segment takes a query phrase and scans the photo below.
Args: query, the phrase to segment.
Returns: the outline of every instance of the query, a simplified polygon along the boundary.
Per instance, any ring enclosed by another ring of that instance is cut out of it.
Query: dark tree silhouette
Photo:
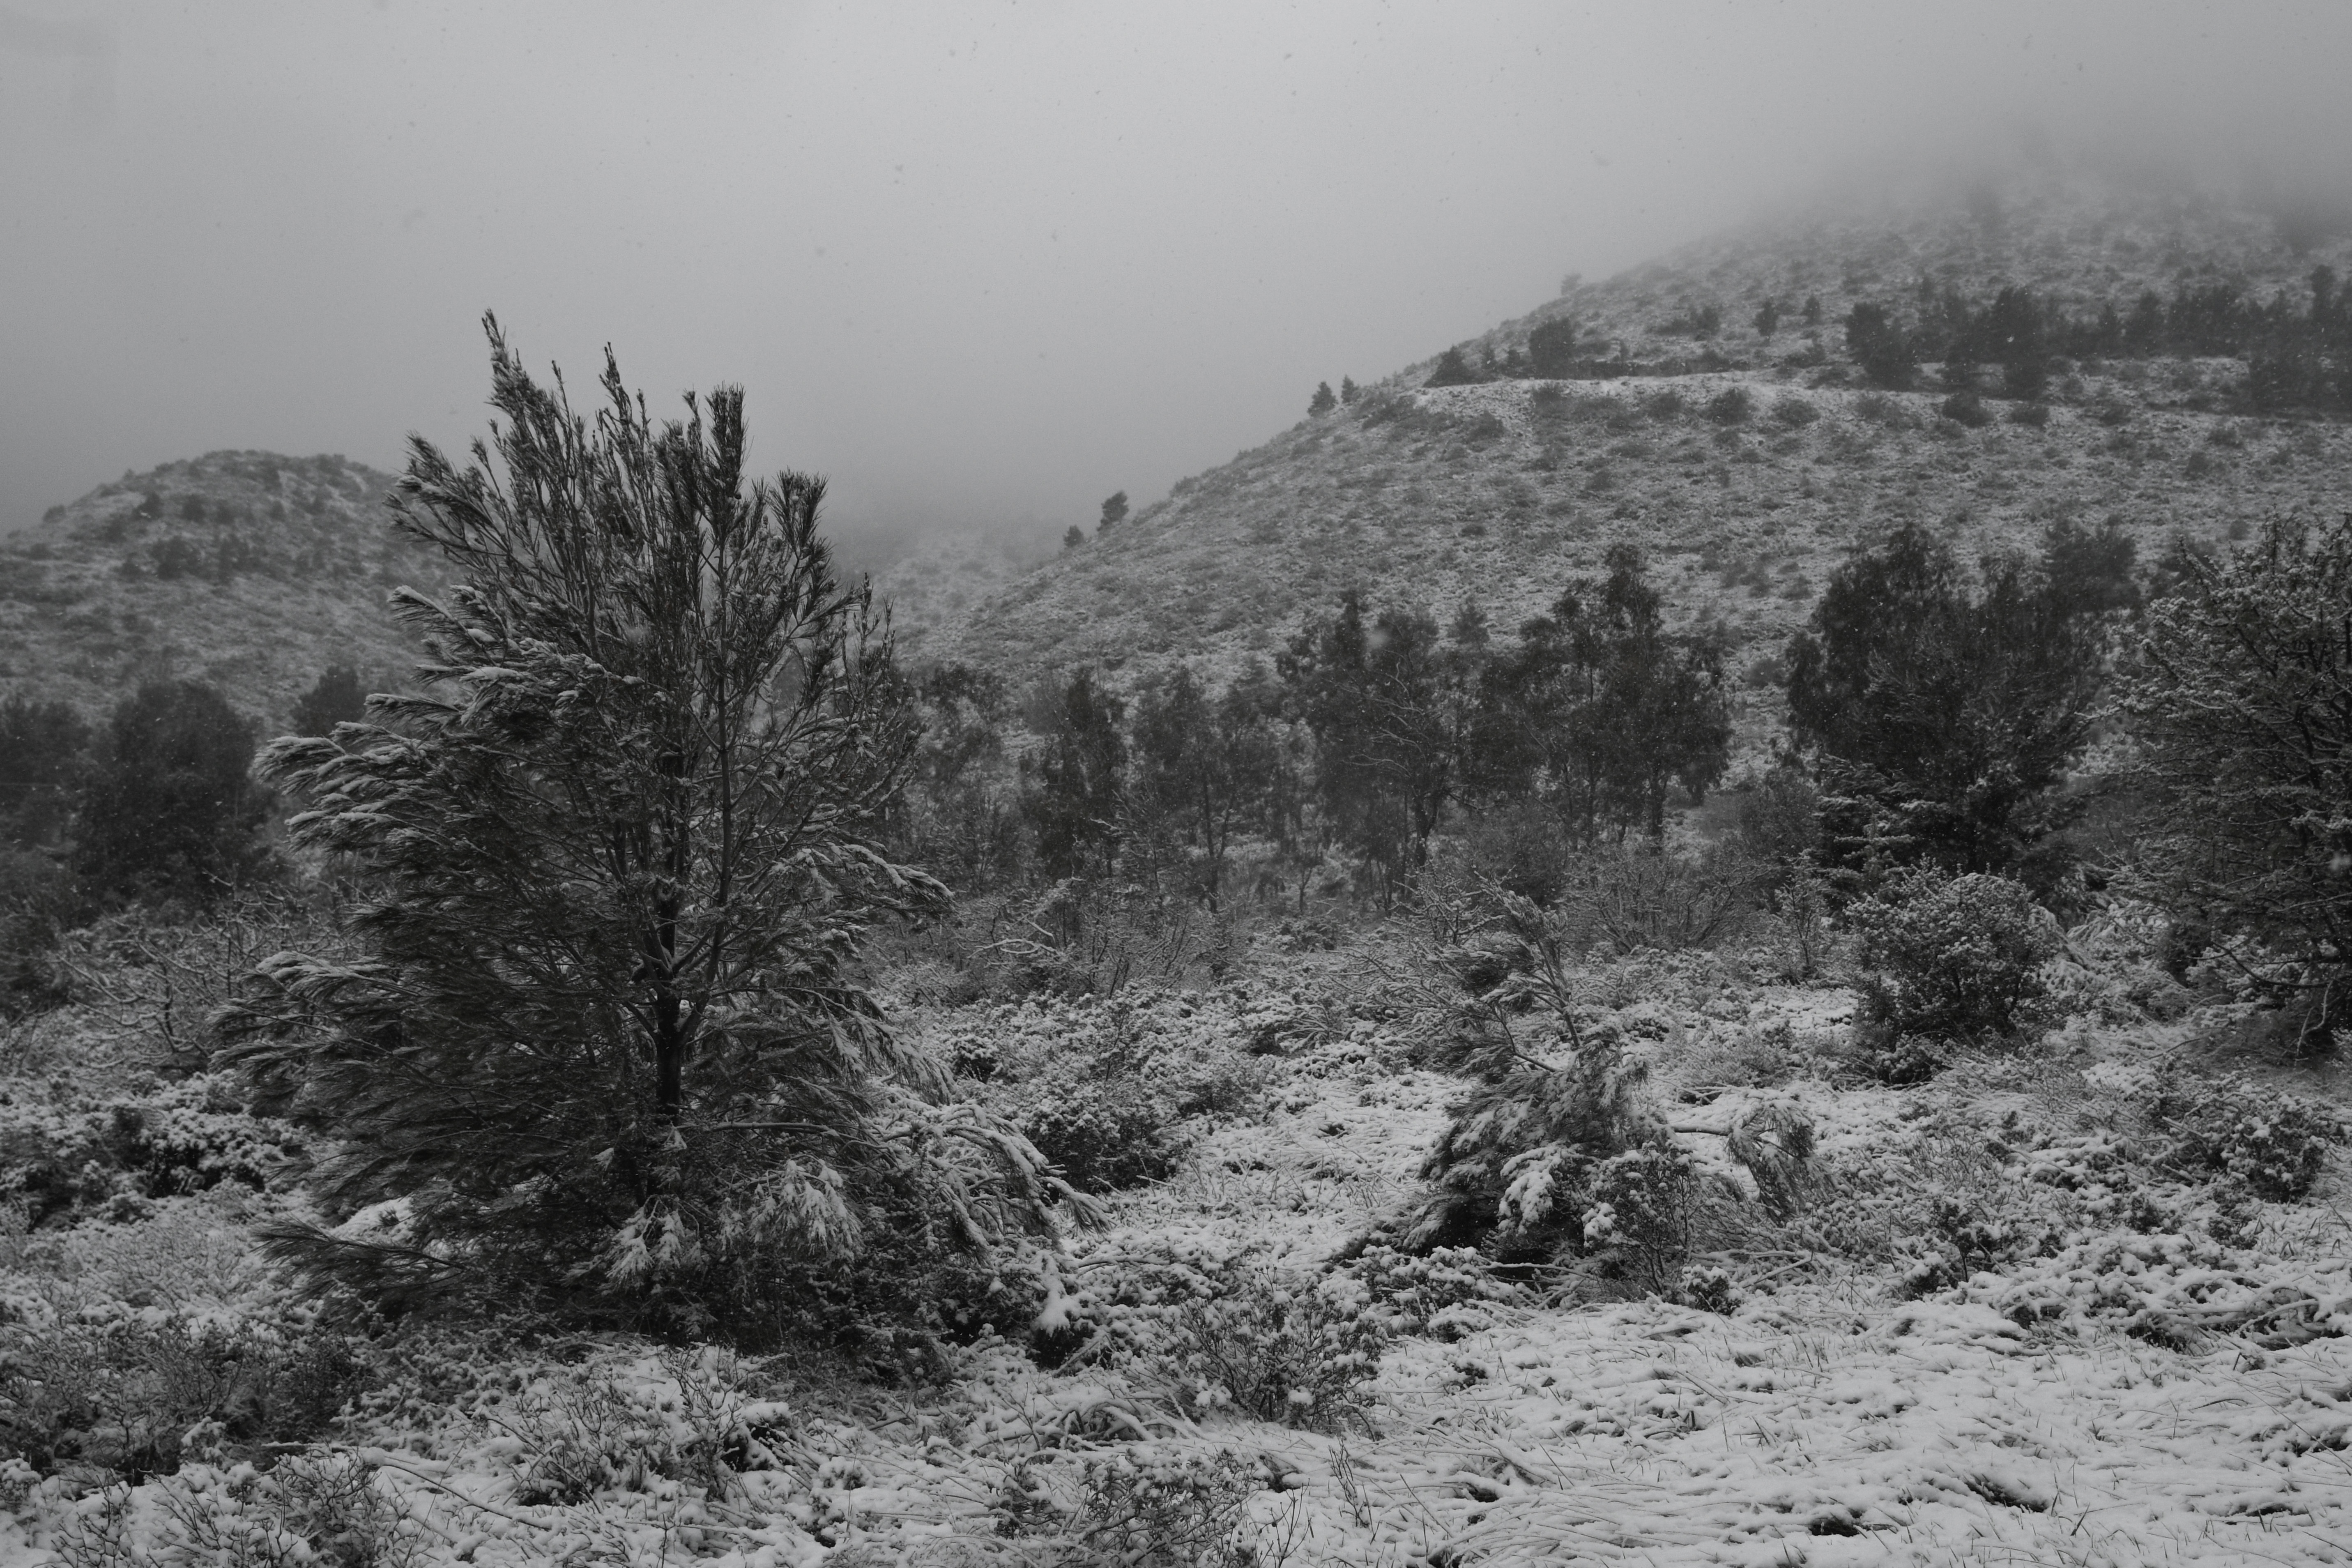
[[[1577,360],[1579,336],[1578,324],[1572,317],[1557,317],[1541,323],[1530,331],[1527,351],[1533,376],[1544,379],[1560,379],[1571,375]]]
[[[2046,882],[2051,868],[2035,865],[2036,851],[2065,817],[2051,793],[2089,734],[2100,684],[2104,629],[2094,607],[2121,591],[2086,582],[2074,567],[2101,549],[2068,535],[2044,554],[2069,563],[2063,587],[2053,593],[2050,574],[2017,559],[1988,561],[1974,589],[1944,542],[1912,524],[1852,558],[1833,574],[1807,629],[1791,640],[1788,687],[1791,730],[1800,743],[1815,751],[1842,863],[1858,869],[1870,861],[1934,860],[1959,872],[2016,872]]]
[[[1885,306],[1864,301],[1853,307],[1844,324],[1849,351],[1873,383],[1892,389],[1910,386],[1917,361],[1906,333],[1892,321]]]
[[[1727,763],[1730,728],[1719,650],[1706,640],[1671,636],[1664,630],[1660,596],[1648,583],[1640,552],[1622,543],[1608,552],[1609,576],[1590,602],[1572,588],[1561,595],[1551,615],[1528,622],[1516,648],[1496,656],[1488,667],[1468,772],[1477,787],[1501,795],[1541,798],[1577,843],[1638,830],[1654,840],[1663,836],[1666,801],[1676,785],[1698,796],[1718,781]]]
[[[289,733],[305,736],[330,736],[338,723],[359,721],[365,714],[366,695],[355,668],[346,665],[331,666],[296,703]]]
[[[1381,612],[1368,627],[1361,595],[1352,591],[1343,596],[1339,616],[1310,626],[1295,637],[1279,660],[1280,674],[1315,742],[1315,792],[1322,816],[1339,842],[1363,858],[1378,879],[1383,898],[1391,900],[1426,857],[1427,842],[1453,790],[1453,748],[1445,719],[1444,674],[1436,623],[1427,615],[1391,608]]]
[[[1202,889],[1213,908],[1219,901],[1226,857],[1234,833],[1250,820],[1261,819],[1279,763],[1278,742],[1262,707],[1247,690],[1229,692],[1213,701],[1187,668],[1180,667],[1163,685],[1146,693],[1139,704],[1134,727],[1136,785],[1164,818],[1176,824],[1202,854]]]
[[[1109,874],[1120,847],[1128,756],[1123,732],[1124,704],[1097,688],[1091,670],[1080,669],[1061,690],[1042,751],[1023,760],[1022,770],[1026,784],[1022,808],[1033,826],[1039,864],[1050,877],[1064,878]]]
[[[1448,349],[1442,353],[1434,369],[1423,384],[1433,387],[1476,384],[1484,379],[1471,364],[1459,347]]]
[[[90,737],[89,728],[70,705],[61,701],[37,702],[20,694],[0,705],[0,843],[28,848],[56,845],[65,838]]]
[[[74,870],[96,895],[210,901],[256,875],[266,859],[256,835],[267,814],[268,795],[251,778],[256,731],[211,687],[193,681],[148,682],[114,710],[82,784],[76,816]]]

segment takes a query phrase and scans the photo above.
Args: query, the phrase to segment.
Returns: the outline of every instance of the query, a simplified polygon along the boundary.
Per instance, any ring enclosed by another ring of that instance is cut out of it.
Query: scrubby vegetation
[[[205,685],[153,683],[100,706],[32,689],[0,708],[0,1549],[64,1563],[1436,1563],[1950,1556],[2124,1563],[2221,1552],[2322,1559],[2343,1532],[2352,1245],[2343,1227],[2343,685],[2352,534],[2298,513],[2163,542],[2054,507],[1998,542],[1898,505],[1834,551],[1601,538],[1531,601],[1301,578],[1295,620],[1238,658],[997,665],[915,657],[830,563],[813,479],[748,477],[739,393],[657,425],[610,370],[593,416],[527,375],[494,344],[498,429],[467,468],[420,445],[402,495],[406,529],[456,586],[397,596],[424,651],[398,690],[365,698],[353,664],[320,664],[257,763],[251,714]],[[1969,444],[2094,438],[2145,463],[2150,405],[2067,384],[2104,319],[2013,288],[1652,299],[1644,320],[1689,356],[1848,329],[1803,393],[1717,370],[1636,395],[1562,384],[1633,357],[1596,306],[1447,354],[1433,384],[1319,390],[1298,441],[1399,443],[1462,475],[1499,453],[1533,464],[1448,540],[1533,535],[1562,466],[1594,497],[1658,476],[1712,497],[1777,459],[1992,478]],[[2326,389],[2340,300],[2318,279],[2307,307],[2182,289],[2118,317],[2111,356],[2242,352],[2294,360],[2305,407]],[[114,510],[155,582],[249,568],[168,548],[240,516],[159,487]],[[1119,494],[1066,573],[1152,547],[1163,513]],[[1772,621],[1691,612],[1722,598],[1771,606]]]

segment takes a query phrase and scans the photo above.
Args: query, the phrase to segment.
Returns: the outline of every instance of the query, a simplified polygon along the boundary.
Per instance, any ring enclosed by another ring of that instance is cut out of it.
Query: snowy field
[[[131,1486],[10,1462],[0,1479],[16,1519],[2,1563],[102,1563],[1327,1564],[1358,1565],[2336,1563],[2352,1556],[2352,1236],[2333,1170],[2302,1203],[2267,1203],[2154,1162],[2137,1114],[2153,1058],[2199,1024],[2071,1025],[2027,1061],[1975,1061],[1908,1090],[1855,1085],[1826,1066],[1852,996],[1830,986],[1664,984],[1598,1016],[1657,1065],[1653,1093],[1736,1219],[1694,1240],[1708,1288],[1674,1301],[1587,1269],[1489,1270],[1467,1254],[1349,1250],[1409,1214],[1462,1080],[1413,1065],[1409,1023],[1347,1001],[1337,966],[1290,971],[1293,986],[1095,1003],[916,1007],[912,1023],[950,1059],[989,1059],[988,1093],[1015,1106],[1111,1038],[1178,1100],[1205,1079],[1224,1086],[1181,1124],[1188,1151],[1171,1176],[1111,1196],[1109,1228],[1074,1236],[1047,1267],[1040,1320],[994,1325],[930,1382],[894,1388],[829,1374],[820,1356],[756,1359],[606,1337],[516,1346],[452,1338],[416,1353],[319,1441],[245,1454],[220,1427],[181,1434],[179,1471]],[[171,1333],[218,1323],[285,1337],[307,1321],[245,1253],[244,1226],[274,1202],[224,1187],[13,1247],[7,1298],[21,1383],[25,1337],[138,1322]],[[1809,1212],[1778,1224],[1745,1218],[1722,1131],[1755,1099],[1797,1104],[1821,1131]],[[1780,1066],[1732,1087],[1697,1081],[1769,1050]]]

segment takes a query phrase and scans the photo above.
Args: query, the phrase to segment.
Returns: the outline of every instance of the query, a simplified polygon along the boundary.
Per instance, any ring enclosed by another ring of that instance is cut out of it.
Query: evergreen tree
[[[1649,584],[1639,551],[1621,543],[1607,552],[1608,578],[1590,603],[1572,588],[1561,595],[1551,615],[1528,622],[1516,648],[1491,662],[1472,745],[1474,782],[1490,793],[1545,800],[1572,840],[1586,844],[1638,830],[1655,841],[1663,837],[1665,804],[1676,785],[1697,796],[1719,780],[1727,763],[1730,730],[1719,650],[1704,639],[1671,637],[1664,629],[1660,595]]]
[[[1101,504],[1097,532],[1107,531],[1121,523],[1129,515],[1129,500],[1126,491],[1120,490],[1105,500]]]
[[[1893,388],[1908,387],[1912,382],[1917,360],[1906,333],[1892,321],[1885,306],[1865,301],[1853,306],[1845,323],[1848,349],[1874,384]]]
[[[2182,921],[2218,939],[2254,937],[2267,949],[2244,955],[2244,968],[2274,997],[2300,1001],[2301,1037],[2325,1052],[2352,1019],[2352,650],[2344,631],[2352,622],[2352,521],[2326,527],[2286,519],[2221,562],[2192,563],[2177,592],[2152,604],[2122,680],[2123,703],[2156,805],[2138,849],[2151,882]]]
[[[1311,398],[1308,409],[1309,416],[1318,416],[1329,413],[1338,406],[1339,400],[1333,393],[1328,382],[1320,382]]]
[[[879,854],[875,841],[912,746],[904,694],[865,590],[842,586],[817,528],[823,482],[801,474],[747,477],[740,391],[723,387],[657,427],[606,356],[605,405],[592,421],[528,377],[490,322],[497,426],[463,472],[419,437],[394,504],[402,525],[460,579],[443,599],[400,588],[394,607],[425,639],[418,693],[381,700],[361,731],[274,742],[266,771],[311,803],[292,823],[298,843],[344,856],[369,891],[351,921],[357,957],[282,953],[263,964],[261,991],[228,1021],[242,1066],[337,1141],[311,1180],[327,1223],[398,1199],[402,1223],[383,1239],[289,1224],[270,1233],[279,1256],[375,1293],[436,1292],[468,1282],[508,1310],[534,1306],[624,1325],[771,1336],[818,1264],[834,1273],[873,1236],[982,1241],[1010,1226],[1042,1224],[1040,1161],[1017,1135],[914,1097],[938,1070],[887,1029],[855,964],[868,921],[942,907],[939,883]]]
[[[88,727],[70,705],[61,701],[36,702],[18,693],[0,706],[0,844],[26,849],[55,845],[65,838],[90,737]]]
[[[1472,366],[1459,346],[1448,349],[1442,353],[1434,369],[1423,385],[1436,387],[1477,384],[1484,378]]]
[[[1980,331],[1987,357],[2003,366],[2003,391],[2009,397],[2037,400],[2046,391],[2049,376],[2048,336],[2042,310],[2030,290],[2013,286],[2001,289],[1981,320]]]
[[[1137,708],[1133,745],[1138,789],[1165,819],[1174,822],[1202,853],[1202,889],[1213,909],[1219,902],[1226,858],[1235,831],[1252,819],[1261,817],[1278,763],[1277,742],[1261,708],[1246,691],[1231,690],[1213,702],[1187,668],[1180,667],[1163,685],[1145,694]]]
[[[1343,376],[1339,390],[1339,399],[1342,405],[1350,405],[1355,401],[1359,389],[1351,378]]]
[[[1574,318],[1562,316],[1544,321],[1530,331],[1527,351],[1533,376],[1543,379],[1560,379],[1572,374],[1578,357],[1579,328]]]
[[[1079,669],[1062,689],[1042,752],[1023,761],[1023,773],[1029,783],[1022,805],[1033,826],[1040,865],[1050,877],[1060,878],[1108,875],[1118,852],[1126,793],[1127,747],[1121,732],[1125,706],[1116,698],[1097,689],[1091,670]]]
[[[897,807],[896,826],[908,858],[922,863],[954,885],[982,885],[1011,877],[1018,867],[1022,849],[1016,805],[993,776],[1004,752],[1003,728],[1011,708],[1003,680],[991,672],[960,663],[929,668],[911,686],[921,721],[908,785]]]
[[[338,723],[360,721],[365,711],[365,694],[355,668],[346,665],[331,666],[295,706],[291,733],[305,736],[330,736]]]
[[[254,877],[266,859],[257,836],[268,811],[268,795],[251,778],[256,731],[213,688],[193,681],[150,681],[115,709],[83,779],[75,814],[74,868],[85,886],[95,895],[208,902]]]
[[[1066,531],[1062,543],[1065,552],[1081,548],[1087,542],[1087,536],[1082,529],[1076,525],[1072,525]]]
[[[1339,615],[1306,629],[1294,638],[1279,661],[1281,676],[1315,743],[1314,786],[1319,811],[1338,841],[1362,857],[1374,873],[1384,899],[1393,899],[1412,871],[1425,861],[1427,842],[1453,790],[1453,747],[1445,719],[1444,674],[1436,623],[1423,613],[1381,610],[1369,627],[1360,594],[1343,595]]]
[[[1791,642],[1788,689],[1791,728],[1799,743],[1815,751],[1833,828],[1843,837],[1843,861],[1930,859],[1958,872],[2019,873],[2046,885],[2053,869],[2036,859],[2042,842],[2065,820],[2052,793],[2089,733],[2101,679],[2103,629],[2091,605],[2112,592],[2072,579],[2053,593],[2047,563],[2075,549],[2047,550],[2042,573],[2017,559],[1988,561],[1974,591],[1947,546],[1916,525],[1906,525],[1874,548],[1860,551],[1833,574],[1809,624]]]
[[[1768,340],[1775,335],[1780,318],[1780,311],[1777,301],[1768,299],[1754,315],[1753,323],[1759,335]]]

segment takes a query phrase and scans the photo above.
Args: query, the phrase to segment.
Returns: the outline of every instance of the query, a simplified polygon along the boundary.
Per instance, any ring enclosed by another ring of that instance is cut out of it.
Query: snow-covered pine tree
[[[852,966],[870,920],[940,909],[941,885],[879,853],[875,837],[914,739],[884,619],[836,577],[817,527],[823,481],[799,473],[748,480],[740,390],[724,387],[657,428],[606,357],[606,405],[590,421],[528,376],[489,321],[498,423],[465,471],[418,438],[395,507],[406,530],[440,551],[460,581],[439,598],[403,587],[393,601],[429,648],[417,694],[371,698],[368,722],[273,743],[264,771],[310,803],[291,825],[298,844],[347,858],[365,890],[350,921],[359,957],[281,953],[263,963],[261,994],[227,1019],[240,1061],[339,1142],[313,1181],[326,1225],[280,1226],[276,1250],[312,1274],[386,1290],[478,1293],[604,1321],[754,1334],[794,1266],[853,1254],[875,1225],[945,1247],[1045,1226],[1062,1189],[1019,1135],[940,1099],[938,1069],[893,1037]]]

